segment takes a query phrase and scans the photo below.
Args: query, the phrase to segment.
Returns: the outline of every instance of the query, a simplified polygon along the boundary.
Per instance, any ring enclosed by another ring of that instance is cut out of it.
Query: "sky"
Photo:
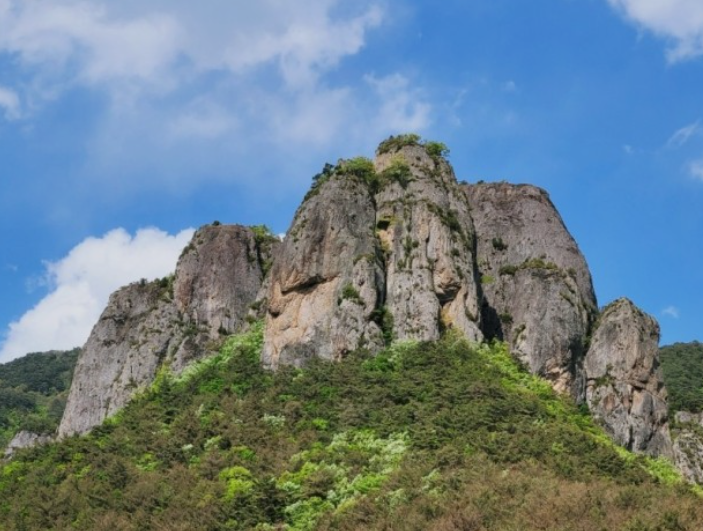
[[[411,132],[446,143],[458,179],[532,183],[547,190],[589,263],[600,306],[626,295],[660,322],[663,344],[703,338],[703,3],[698,0],[299,0],[120,0],[0,0],[0,363],[30,352],[82,346],[113,290],[130,282],[168,275],[195,228],[213,222],[268,225],[275,233],[284,233],[313,176],[325,163],[360,155],[372,157],[377,144],[391,134]]]

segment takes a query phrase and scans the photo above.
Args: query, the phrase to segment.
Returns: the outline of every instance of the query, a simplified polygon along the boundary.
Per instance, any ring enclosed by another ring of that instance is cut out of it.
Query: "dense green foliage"
[[[380,529],[389,530],[594,530],[666,531],[700,529],[703,513],[699,497],[681,484],[669,466],[616,449],[583,411],[553,393],[548,384],[520,370],[502,344],[476,347],[449,333],[438,343],[396,343],[375,358],[359,352],[336,364],[313,360],[305,369],[286,367],[273,374],[260,368],[261,325],[249,333],[230,337],[219,354],[192,367],[176,378],[163,370],[152,387],[116,416],[91,434],[19,453],[16,459],[0,468],[0,530],[244,530]]]
[[[668,400],[670,411],[676,411],[683,410],[693,412],[703,411],[703,344],[696,342],[689,343],[678,343],[660,348],[660,357],[664,381],[668,391]]]
[[[44,353],[33,353],[7,363],[0,365],[0,448],[4,447],[17,431],[24,429],[38,433],[50,433],[55,430],[62,416],[79,349],[66,352],[55,351]]]

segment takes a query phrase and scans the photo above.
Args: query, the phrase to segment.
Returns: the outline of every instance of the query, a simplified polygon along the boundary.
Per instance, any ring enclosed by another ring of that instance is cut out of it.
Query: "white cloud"
[[[417,132],[429,127],[431,107],[424,98],[420,90],[411,88],[409,81],[406,77],[396,73],[388,76],[379,78],[368,74],[364,79],[374,88],[381,103],[376,118],[376,124],[384,124],[389,131],[396,132]]]
[[[700,120],[679,129],[671,136],[667,142],[667,147],[679,148],[686,144],[694,134],[697,134],[700,130]]]
[[[67,349],[83,345],[105,306],[110,294],[119,287],[143,278],[152,279],[162,277],[174,271],[178,256],[193,235],[193,229],[184,230],[174,236],[153,228],[139,229],[133,237],[122,229],[116,229],[99,238],[89,237],[72,249],[67,256],[56,262],[46,263],[46,278],[52,290],[35,307],[24,314],[18,321],[11,323],[0,351],[0,362],[6,362],[30,352],[58,349]]]
[[[13,120],[20,117],[20,99],[16,92],[0,85],[0,109],[4,110],[4,115],[7,120]]]
[[[608,0],[608,2],[626,18],[643,28],[667,40],[670,44],[667,54],[670,61],[674,62],[691,58],[703,54],[703,3],[699,0]]]
[[[679,309],[677,307],[673,306],[668,306],[661,312],[662,314],[673,318],[678,319],[680,315]]]
[[[85,140],[85,158],[75,171],[76,189],[85,188],[95,194],[109,192],[131,193],[149,188],[179,191],[199,185],[204,180],[232,179],[245,186],[269,186],[274,178],[270,171],[264,180],[252,174],[252,153],[268,152],[288,162],[291,153],[300,154],[302,145],[311,159],[332,146],[367,146],[368,140],[392,132],[421,129],[430,122],[427,98],[400,74],[384,72],[370,78],[343,70],[344,60],[363,51],[370,33],[389,20],[381,6],[385,0],[307,0],[304,4],[280,0],[210,0],[206,5],[188,0],[121,0],[117,3],[106,0],[0,0],[0,60],[11,64],[25,121],[33,120],[47,104],[58,105],[69,91],[86,89],[98,95],[85,111],[93,113],[88,119],[93,129]]]
[[[344,18],[331,16],[332,9],[338,7],[339,0],[309,0],[303,10],[299,4],[277,0],[261,0],[254,2],[211,0],[207,7],[187,0],[157,0],[146,3],[134,1],[109,2],[102,0],[54,0],[49,4],[35,0],[2,0],[0,4],[0,51],[15,55],[25,67],[42,69],[40,75],[46,81],[92,85],[103,84],[124,94],[124,83],[133,91],[149,87],[170,90],[202,73],[224,71],[239,76],[266,65],[274,65],[287,85],[293,87],[314,85],[319,74],[335,67],[343,57],[357,53],[364,45],[366,32],[382,23],[383,15],[379,7],[372,5]]]
[[[693,161],[689,163],[688,168],[689,173],[694,179],[698,180],[703,181],[703,159],[698,159],[700,160]]]

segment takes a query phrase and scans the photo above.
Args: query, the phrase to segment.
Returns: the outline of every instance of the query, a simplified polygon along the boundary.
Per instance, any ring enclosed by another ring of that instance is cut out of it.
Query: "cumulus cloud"
[[[700,131],[700,120],[679,129],[671,136],[667,142],[667,147],[679,148],[686,144],[690,140],[692,136]]]
[[[252,164],[253,153],[270,152],[289,165],[291,152],[299,159],[302,145],[311,159],[334,146],[367,148],[368,139],[405,130],[421,131],[429,122],[430,107],[427,96],[399,72],[381,72],[372,76],[342,71],[345,60],[364,51],[370,34],[389,21],[381,0],[307,0],[303,10],[298,3],[279,0],[211,0],[206,4],[183,0],[120,1],[96,0],[0,0],[0,61],[5,59],[17,84],[22,119],[32,120],[48,105],[59,105],[63,96],[75,90],[88,90],[98,95],[90,109],[93,130],[85,140],[85,160],[75,171],[76,179],[90,183],[91,193],[141,191],[148,187],[180,191],[206,180],[236,180],[243,185],[270,186],[275,172],[266,173],[267,182],[251,172],[263,163]],[[18,104],[0,99],[0,112]]]
[[[185,0],[155,0],[149,3],[133,1],[109,2],[102,0],[55,0],[49,4],[33,0],[0,0],[0,50],[13,55],[26,67],[41,69],[34,76],[45,82],[92,85],[103,85],[122,94],[147,88],[173,90],[202,73],[223,72],[241,76],[268,65],[273,65],[287,85],[293,87],[314,85],[319,74],[335,67],[343,57],[357,53],[364,45],[366,32],[382,23],[383,13],[379,7],[371,4],[345,16],[334,17],[331,12],[340,4],[339,0],[310,0],[302,10],[296,3],[267,0],[252,2],[211,0],[207,7]]]
[[[641,27],[665,39],[670,43],[667,54],[670,61],[674,62],[692,58],[703,54],[703,3],[698,0],[608,0],[608,2],[626,18]]]
[[[673,318],[678,319],[680,315],[679,309],[677,307],[673,306],[669,306],[662,310],[662,314]]]
[[[151,279],[162,277],[174,271],[178,256],[193,235],[193,229],[186,229],[173,236],[154,228],[139,229],[134,236],[121,229],[116,229],[99,238],[94,237],[88,238],[76,246],[63,258],[55,262],[46,263],[46,279],[51,291],[33,308],[27,312],[17,321],[10,324],[0,351],[0,362],[6,362],[30,352],[58,349],[68,349],[83,345],[105,306],[110,294],[118,288],[142,278]]]

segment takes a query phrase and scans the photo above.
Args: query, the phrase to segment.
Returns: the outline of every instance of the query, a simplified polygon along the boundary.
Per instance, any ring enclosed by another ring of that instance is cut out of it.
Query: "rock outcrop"
[[[53,441],[54,439],[51,435],[43,434],[39,434],[23,430],[15,434],[15,435],[4,450],[4,459],[10,459],[17,450],[34,447],[35,446],[46,444]]]
[[[268,302],[263,359],[264,366],[274,368],[281,364],[301,365],[312,356],[335,361],[359,347],[377,351],[390,339],[437,340],[443,327],[456,327],[472,340],[482,339],[479,323],[480,298],[475,274],[474,231],[467,200],[460,188],[450,166],[440,154],[417,142],[390,143],[380,146],[375,163],[363,158],[343,161],[320,176],[297,213],[272,270],[266,297]]]
[[[578,401],[583,401],[585,392],[582,365],[585,352],[585,341],[597,310],[590,272],[584,258],[545,191],[533,186],[502,183],[464,185],[477,235],[477,263],[483,291],[482,324],[486,337],[504,339],[509,343],[512,351],[532,372],[551,380],[557,390],[570,393]]]
[[[376,309],[381,306],[384,292],[384,275],[376,250],[374,203],[368,185],[363,178],[341,167],[316,185],[298,211],[272,268],[268,289],[268,314],[266,320],[263,364],[272,369],[281,364],[300,365],[313,356],[336,361],[346,353],[361,347],[377,349],[383,345],[382,331],[372,317]]]
[[[703,484],[703,413],[692,413],[680,411],[675,414],[675,428],[673,432],[674,437],[673,448],[674,461],[677,467],[688,481],[694,483]]]
[[[662,380],[658,356],[659,326],[653,318],[645,314],[627,299],[619,299],[604,309],[594,332],[584,365],[587,381],[587,402],[594,417],[600,420],[611,437],[620,445],[633,451],[656,455],[672,456],[672,451],[668,423],[666,392]]]
[[[394,336],[401,340],[408,339],[429,340],[438,339],[442,327],[453,327],[462,331],[471,341],[484,338],[480,328],[480,299],[476,277],[474,249],[475,241],[474,229],[466,196],[462,192],[451,167],[440,154],[420,145],[395,146],[391,144],[381,144],[374,164],[382,185],[375,197],[378,234],[385,256],[387,291],[386,307],[394,319]]]
[[[222,336],[242,329],[250,319],[265,318],[262,364],[273,370],[282,365],[304,365],[312,356],[334,361],[361,347],[375,353],[391,340],[435,340],[445,328],[455,328],[474,341],[497,338],[507,340],[513,353],[533,372],[548,378],[556,389],[587,403],[616,441],[629,449],[654,455],[672,455],[666,411],[666,394],[659,374],[657,353],[658,325],[625,299],[608,307],[594,327],[598,311],[589,270],[585,260],[545,191],[529,185],[493,184],[459,185],[445,157],[446,147],[408,134],[382,142],[373,161],[362,157],[324,166],[298,211],[282,244],[262,229],[215,225],[201,228],[180,257],[174,278],[133,284],[114,293],[79,359],[59,436],[85,432],[126,404],[136,390],[150,383],[165,363],[175,371],[215,348]]]
[[[138,390],[153,381],[159,368],[166,363],[175,371],[179,371],[192,360],[213,350],[220,336],[242,330],[249,305],[255,298],[264,277],[263,266],[272,251],[271,237],[258,237],[249,227],[214,225],[204,227],[197,231],[179,259],[174,277],[152,282],[140,281],[115,292],[92,332],[78,360],[65,411],[58,432],[60,437],[86,432],[123,407]]]

